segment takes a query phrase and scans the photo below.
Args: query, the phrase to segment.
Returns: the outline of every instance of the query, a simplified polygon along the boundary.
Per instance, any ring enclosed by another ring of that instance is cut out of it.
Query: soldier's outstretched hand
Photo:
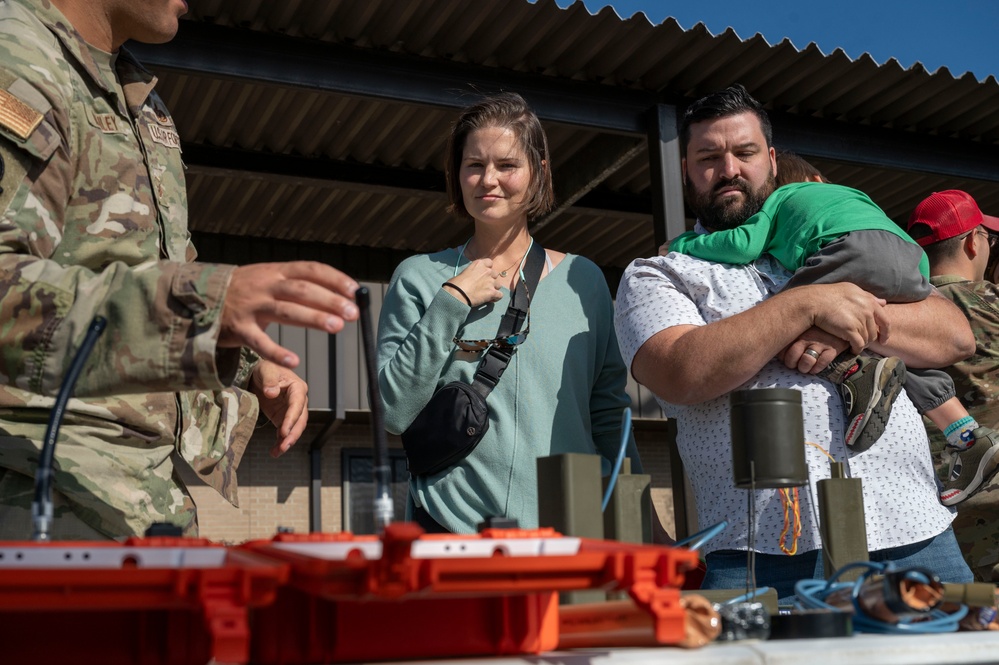
[[[306,427],[308,419],[308,385],[291,370],[266,360],[261,360],[255,367],[250,382],[250,389],[258,398],[261,410],[277,429],[277,439],[270,455],[277,457],[286,452],[297,442]]]
[[[356,320],[359,312],[352,299],[359,284],[341,271],[319,262],[295,261],[296,262],[252,264],[235,268],[226,294],[221,317],[221,329],[218,346],[223,348],[248,347],[264,358],[284,367],[295,368],[300,361],[297,355],[273,341],[265,332],[267,325],[274,323],[310,328],[331,333],[339,332],[347,321]]]

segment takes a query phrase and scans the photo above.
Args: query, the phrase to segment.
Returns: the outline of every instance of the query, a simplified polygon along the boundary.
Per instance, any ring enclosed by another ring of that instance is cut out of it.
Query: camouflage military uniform
[[[972,282],[956,276],[935,276],[930,282],[962,310],[970,322],[977,344],[976,355],[945,369],[954,379],[957,397],[980,424],[999,430],[999,286],[988,281]],[[999,476],[996,476],[975,495],[958,505],[958,514],[953,525],[963,552],[978,581],[991,581],[991,571],[999,562]],[[940,454],[947,442],[937,428],[930,426],[929,430],[935,461],[940,472],[945,470]]]
[[[25,507],[24,487],[33,475],[54,396],[92,317],[102,314],[110,322],[78,382],[60,432],[54,483],[66,512],[109,538],[141,533],[152,521],[170,521],[193,533],[197,528],[192,501],[173,467],[181,457],[231,502],[236,500],[235,470],[257,419],[257,401],[245,388],[252,360],[237,350],[216,350],[223,298],[234,267],[196,262],[188,231],[186,197],[179,139],[174,122],[153,89],[156,80],[122,48],[116,58],[89,47],[49,0],[9,0],[0,3],[0,320],[0,492],[0,504],[9,510]],[[0,516],[0,537],[27,537],[28,533],[7,533],[11,527]]]

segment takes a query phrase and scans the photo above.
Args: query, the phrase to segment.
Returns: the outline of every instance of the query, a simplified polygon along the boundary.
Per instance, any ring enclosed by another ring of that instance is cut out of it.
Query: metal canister
[[[808,476],[805,459],[803,415],[800,391],[792,389],[768,388],[732,392],[730,402],[734,485],[740,488],[780,488],[806,485]]]

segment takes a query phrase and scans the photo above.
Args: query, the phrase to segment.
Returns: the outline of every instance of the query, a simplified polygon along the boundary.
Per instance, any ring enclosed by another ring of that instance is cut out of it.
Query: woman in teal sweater
[[[455,340],[488,340],[495,337],[533,241],[528,228],[528,220],[548,212],[554,203],[546,137],[538,119],[519,95],[508,93],[486,99],[462,112],[453,129],[447,146],[446,175],[451,213],[474,224],[474,233],[463,246],[407,259],[395,271],[381,310],[379,325],[379,385],[386,412],[386,428],[393,433],[404,433],[440,386],[456,380],[471,384],[483,352],[461,350]],[[471,533],[489,516],[515,518],[522,528],[538,527],[536,458],[563,453],[599,453],[607,460],[615,459],[621,440],[622,413],[630,402],[625,390],[627,374],[615,339],[610,292],[599,268],[585,258],[547,250],[540,283],[530,296],[529,333],[519,343],[502,377],[487,398],[490,426],[477,447],[466,457],[440,473],[410,478],[410,504],[414,519],[430,531]],[[629,433],[628,452],[635,472],[641,469],[633,437]]]

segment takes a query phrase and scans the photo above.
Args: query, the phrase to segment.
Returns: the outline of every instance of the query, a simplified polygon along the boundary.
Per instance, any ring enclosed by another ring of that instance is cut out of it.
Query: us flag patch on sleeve
[[[43,115],[6,90],[0,88],[0,125],[7,130],[22,140],[26,140],[42,121]]]

